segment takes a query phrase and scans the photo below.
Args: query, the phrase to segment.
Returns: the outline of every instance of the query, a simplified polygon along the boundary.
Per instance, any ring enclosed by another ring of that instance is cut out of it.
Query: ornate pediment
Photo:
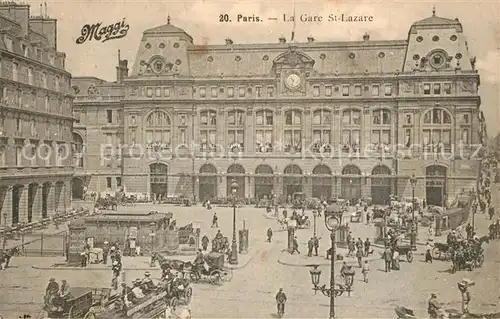
[[[289,50],[277,56],[273,62],[273,69],[288,68],[311,69],[315,62],[312,58],[305,54],[296,50],[296,47],[290,45]]]

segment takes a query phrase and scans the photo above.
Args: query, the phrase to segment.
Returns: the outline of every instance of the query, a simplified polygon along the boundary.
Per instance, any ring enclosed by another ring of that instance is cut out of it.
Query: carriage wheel
[[[413,260],[413,252],[410,250],[409,250],[406,255],[406,257],[407,261],[411,263]]]
[[[178,303],[178,298],[174,296],[174,297],[171,298],[170,303],[170,307],[174,310],[175,310],[179,302]]]
[[[433,259],[440,259],[441,257],[441,253],[440,248],[439,250],[436,246],[432,251],[432,255]]]
[[[306,220],[304,224],[304,228],[305,228],[309,229],[311,225],[310,226],[310,221],[308,220]]]
[[[233,276],[233,272],[232,269],[227,269],[223,271],[222,272],[222,279],[227,282],[229,282],[231,281]]]
[[[210,283],[220,285],[222,283],[222,279],[221,274],[219,270],[213,270],[210,274],[209,278],[210,282]]]
[[[189,303],[191,300],[193,293],[193,291],[191,287],[187,287],[184,292],[184,297],[186,301],[186,303]]]
[[[94,311],[88,311],[82,319],[96,319],[96,317],[94,313],[92,312]]]

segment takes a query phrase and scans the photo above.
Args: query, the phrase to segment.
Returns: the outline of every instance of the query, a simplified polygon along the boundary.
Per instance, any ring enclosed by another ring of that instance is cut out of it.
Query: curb
[[[86,268],[78,267],[67,267],[69,266],[58,267],[40,266],[32,265],[32,269],[43,270],[68,270],[85,271],[89,271],[99,270],[97,271],[106,270],[111,270],[111,266],[109,267],[84,267]],[[237,265],[232,265],[228,263],[224,266],[231,269],[239,269],[243,268],[248,265],[248,264],[254,257],[256,255],[262,251],[262,249],[258,250],[255,250],[246,255],[251,255],[245,262]],[[153,269],[162,269],[156,266],[152,267],[148,267],[130,268],[124,267],[123,270],[128,271],[138,270],[139,271],[150,271]]]
[[[308,265],[296,264],[292,263],[282,262],[281,257],[278,259],[278,263],[286,266],[299,267],[310,267],[310,265],[315,263],[312,262]],[[336,263],[334,264],[340,264],[344,262],[345,261],[347,265],[352,264],[358,265],[357,264],[357,260],[338,260],[334,262]],[[377,257],[373,256],[373,257],[363,259],[363,261],[366,260],[370,261],[377,260],[381,259],[381,257]],[[320,266],[327,266],[331,264],[331,260],[328,260],[328,263],[319,263]],[[288,252],[282,252],[283,253],[281,254],[286,253]]]

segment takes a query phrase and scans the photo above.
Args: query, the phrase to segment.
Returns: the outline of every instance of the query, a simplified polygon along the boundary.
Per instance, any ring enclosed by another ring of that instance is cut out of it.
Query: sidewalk
[[[327,259],[323,256],[316,256],[308,257],[307,254],[302,254],[292,255],[287,251],[283,251],[278,259],[278,263],[286,266],[303,267],[309,267],[313,265],[327,266],[331,264],[331,260]],[[344,256],[344,260],[338,260],[334,262],[338,264],[345,262],[348,264],[353,264],[357,265],[357,257],[345,257],[347,250],[341,248],[337,248],[336,253]],[[382,251],[374,250],[373,254],[367,257],[363,257],[363,261],[367,260],[370,261],[376,260],[380,260],[382,255]]]
[[[90,264],[87,268],[66,266],[65,257],[60,257],[58,258],[54,258],[43,260],[32,266],[33,269],[48,270],[75,270],[79,271],[94,270],[111,270],[111,264],[109,260],[107,265],[99,264]],[[160,266],[157,261],[154,267],[150,267],[150,261],[152,259],[148,256],[133,257],[123,256],[122,261],[124,266],[122,270],[140,270],[147,271]],[[259,249],[252,249],[246,254],[238,254],[238,265],[231,265],[226,260],[225,266],[232,269],[240,269],[244,267],[252,260],[254,256],[261,252]],[[179,260],[184,262],[193,261],[195,256],[177,255],[169,256],[163,255],[170,260]]]

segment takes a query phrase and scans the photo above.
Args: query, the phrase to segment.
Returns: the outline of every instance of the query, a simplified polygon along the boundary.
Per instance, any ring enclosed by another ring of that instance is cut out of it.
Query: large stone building
[[[112,83],[95,78],[74,78],[72,83],[76,93],[75,110],[79,123],[74,137],[86,146],[82,169],[75,181],[74,195],[79,195],[84,184],[91,192],[110,193],[122,186],[127,193],[195,196],[199,198],[226,197],[230,192],[229,185],[234,178],[240,185],[239,196],[251,198],[274,194],[286,199],[295,192],[303,192],[312,197],[337,196],[345,198],[371,197],[377,203],[385,203],[391,193],[406,196],[413,194],[409,179],[414,172],[417,179],[415,195],[439,206],[462,190],[474,187],[477,174],[476,161],[469,158],[479,140],[479,78],[459,21],[438,17],[433,13],[431,17],[411,24],[407,39],[391,41],[372,41],[367,33],[355,42],[316,42],[312,37],[301,43],[288,43],[282,38],[275,43],[238,44],[229,39],[222,45],[196,45],[190,35],[170,23],[144,31],[130,75],[126,61],[118,58],[117,81]]]
[[[30,6],[11,2],[2,2],[0,6],[0,176],[0,193],[1,225],[37,221],[47,217],[57,211],[64,211],[70,208],[71,182],[74,173],[71,149],[73,120],[70,81],[71,76],[65,69],[65,54],[57,50],[57,21],[46,16],[30,16]]]

